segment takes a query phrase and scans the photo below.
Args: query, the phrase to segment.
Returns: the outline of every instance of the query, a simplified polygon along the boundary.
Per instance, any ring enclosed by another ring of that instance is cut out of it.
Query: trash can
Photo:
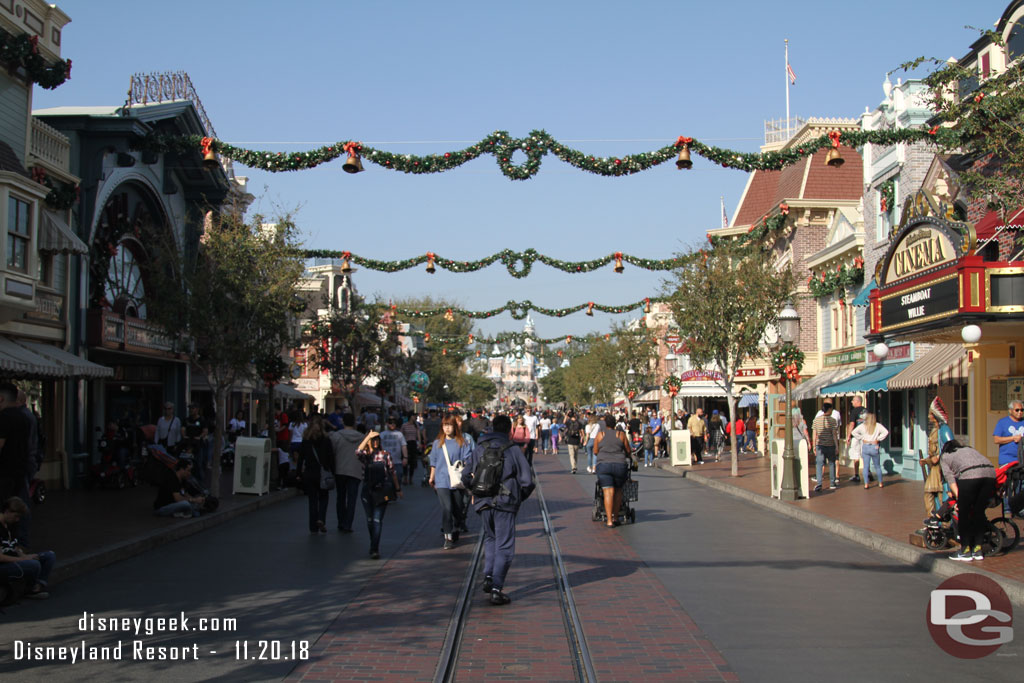
[[[670,445],[671,465],[676,466],[690,466],[692,458],[690,439],[688,430],[670,430]]]
[[[271,440],[266,438],[244,437],[237,437],[235,445],[235,453],[233,493],[248,493],[262,495],[269,492],[271,456]]]

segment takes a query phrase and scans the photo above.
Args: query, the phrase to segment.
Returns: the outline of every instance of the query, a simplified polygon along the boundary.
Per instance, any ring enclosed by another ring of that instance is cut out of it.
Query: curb
[[[965,573],[976,573],[990,578],[1002,587],[1013,605],[1024,608],[1024,583],[973,566],[969,563],[957,563],[913,546],[824,515],[792,506],[786,503],[708,476],[680,469],[666,463],[655,463],[661,470],[742,499],[864,546],[941,578],[948,578]]]
[[[74,578],[83,574],[143,553],[170,542],[191,536],[229,521],[237,517],[290,499],[300,495],[295,488],[285,492],[273,492],[221,510],[209,515],[182,521],[177,525],[151,531],[144,534],[91,552],[79,554],[64,561],[59,560],[50,578],[50,583],[55,584]]]

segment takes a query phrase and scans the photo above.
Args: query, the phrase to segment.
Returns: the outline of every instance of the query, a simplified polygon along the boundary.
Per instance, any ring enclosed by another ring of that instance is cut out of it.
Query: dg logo
[[[945,581],[936,589],[931,592],[926,617],[928,629],[933,639],[940,648],[952,656],[965,659],[976,659],[990,655],[1002,645],[1013,641],[1012,606],[1004,590],[993,580],[978,574],[961,574]]]

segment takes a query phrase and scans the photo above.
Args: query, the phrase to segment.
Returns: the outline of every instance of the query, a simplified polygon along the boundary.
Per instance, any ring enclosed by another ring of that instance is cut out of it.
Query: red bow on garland
[[[212,149],[213,139],[212,137],[203,137],[201,141],[201,151],[204,156],[209,153]]]
[[[343,147],[343,149],[347,154],[358,157],[362,147],[361,142],[348,141]]]
[[[689,137],[679,136],[674,144],[677,148],[690,145],[693,141],[693,139]]]
[[[799,371],[795,363],[791,363],[785,367],[785,373],[786,377],[790,380],[795,380],[799,378]]]
[[[838,148],[840,143],[840,132],[837,130],[833,130],[827,134],[834,148]]]

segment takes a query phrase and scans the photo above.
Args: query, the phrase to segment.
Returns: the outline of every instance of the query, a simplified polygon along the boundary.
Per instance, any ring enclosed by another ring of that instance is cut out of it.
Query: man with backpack
[[[516,518],[520,505],[532,492],[535,486],[530,466],[521,449],[510,440],[512,421],[507,415],[496,415],[493,420],[493,431],[481,436],[475,448],[465,462],[462,479],[467,490],[472,493],[474,510],[480,515],[484,538],[484,573],[483,590],[490,595],[491,605],[504,605],[512,601],[503,591],[506,576],[515,553]]]

